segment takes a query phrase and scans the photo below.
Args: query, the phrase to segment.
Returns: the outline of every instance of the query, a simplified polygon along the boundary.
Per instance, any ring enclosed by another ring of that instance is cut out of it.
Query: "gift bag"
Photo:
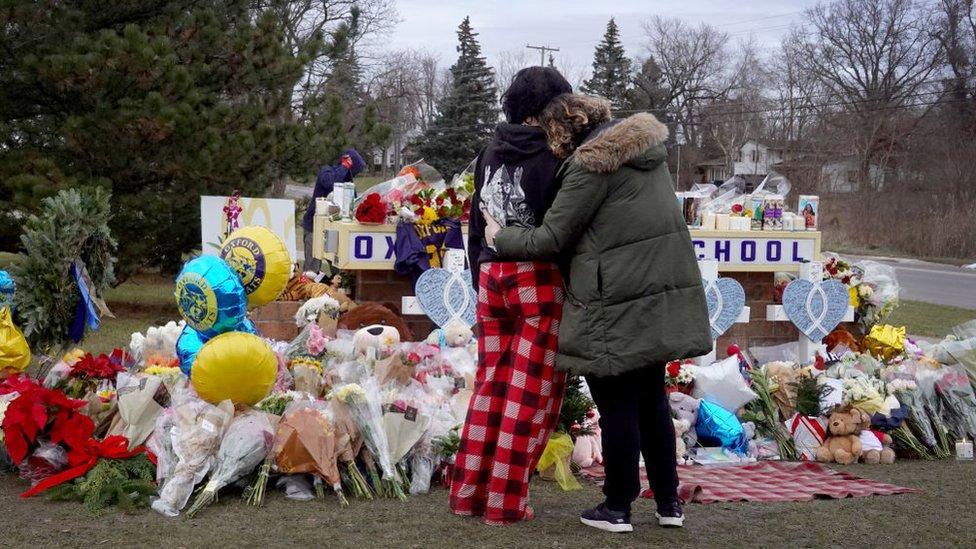
[[[0,307],[0,377],[4,377],[6,373],[21,372],[29,365],[31,358],[30,348],[24,336],[13,322],[10,307]]]
[[[821,417],[803,416],[797,413],[791,418],[785,422],[787,428],[794,440],[797,451],[803,459],[812,461],[816,459],[817,451],[826,439],[826,421]]]

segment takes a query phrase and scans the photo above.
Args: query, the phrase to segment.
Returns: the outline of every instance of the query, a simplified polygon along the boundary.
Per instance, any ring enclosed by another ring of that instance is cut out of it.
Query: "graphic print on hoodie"
[[[533,213],[526,201],[526,195],[521,186],[523,169],[520,165],[514,169],[514,173],[510,174],[508,166],[502,165],[493,171],[490,165],[485,167],[484,179],[489,182],[482,189],[479,203],[484,205],[492,217],[503,226],[510,226],[533,227],[535,219]]]
[[[478,157],[475,169],[475,187],[469,223],[468,251],[474,287],[478,287],[480,264],[498,260],[494,251],[487,247],[484,237],[485,220],[480,209],[481,203],[502,226],[539,227],[559,188],[555,175],[562,162],[551,153],[542,128],[538,127],[504,123],[497,126],[494,137]]]

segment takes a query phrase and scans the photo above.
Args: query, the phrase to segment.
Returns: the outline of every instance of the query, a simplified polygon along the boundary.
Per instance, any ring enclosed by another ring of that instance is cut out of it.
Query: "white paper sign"
[[[298,257],[296,246],[296,221],[295,204],[294,200],[240,197],[238,204],[242,210],[237,220],[240,227],[256,225],[267,227],[280,237],[286,246],[292,259]],[[219,251],[218,246],[225,234],[227,223],[225,214],[223,210],[229,197],[217,196],[201,196],[201,225],[202,249],[204,254],[217,255]]]

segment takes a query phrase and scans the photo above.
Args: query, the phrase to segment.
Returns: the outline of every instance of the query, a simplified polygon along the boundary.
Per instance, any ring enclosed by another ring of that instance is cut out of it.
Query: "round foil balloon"
[[[194,361],[191,373],[191,382],[200,397],[214,405],[228,399],[236,404],[253,405],[265,397],[275,382],[277,374],[277,359],[270,346],[261,337],[241,332],[230,332],[215,337],[204,344]]]
[[[190,326],[186,325],[177,341],[176,350],[181,369],[185,375],[190,376],[193,363],[199,351],[207,340],[200,335],[201,334]]]
[[[249,306],[253,308],[272,302],[279,297],[287,285],[291,272],[291,259],[287,249],[279,237],[272,231],[262,226],[248,226],[235,231],[228,236],[221,248],[220,255],[239,275],[246,291]]]
[[[743,428],[738,418],[731,412],[719,405],[704,399],[700,401],[699,413],[696,426],[696,431],[700,441],[706,445],[717,445],[743,454],[747,448],[747,442]]]
[[[237,329],[245,318],[247,305],[245,291],[240,279],[225,261],[216,256],[204,255],[187,262],[177,277],[175,295],[177,304],[183,319],[205,339],[219,334]]]
[[[242,332],[250,334],[258,334],[256,327],[253,322],[249,318],[245,318],[240,325],[235,331]]]

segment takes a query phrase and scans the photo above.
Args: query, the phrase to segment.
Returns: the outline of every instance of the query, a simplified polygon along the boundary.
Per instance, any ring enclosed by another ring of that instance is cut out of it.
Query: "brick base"
[[[276,301],[250,311],[250,318],[261,336],[280,341],[290,341],[298,335],[299,329],[295,323],[294,317],[303,302],[293,301]]]
[[[734,324],[725,335],[719,338],[716,344],[717,355],[720,359],[726,356],[725,351],[730,344],[737,344],[743,349],[755,346],[770,346],[795,341],[799,338],[799,331],[789,322],[766,322],[766,306],[773,303],[773,273],[765,272],[745,272],[741,273],[723,273],[722,276],[736,279],[745,289],[746,305],[751,308],[749,324]]]
[[[412,280],[408,277],[400,275],[391,270],[369,270],[367,271],[357,271],[354,300],[358,303],[369,302],[388,302],[394,304],[399,310],[402,302],[401,298],[405,296],[411,296],[415,294]],[[405,322],[413,334],[416,340],[424,340],[427,336],[436,326],[424,315],[403,315]]]
[[[799,336],[797,329],[789,322],[766,322],[766,305],[773,304],[773,273],[758,273],[726,273],[722,275],[738,280],[745,290],[747,305],[751,307],[751,319],[749,324],[735,324],[717,343],[718,357],[724,357],[728,344],[735,343],[742,347],[775,345],[797,340]],[[415,295],[411,280],[392,271],[358,271],[354,299],[359,302],[370,301],[393,303],[399,307],[403,296]],[[429,319],[423,316],[404,316],[406,322],[417,339],[424,339],[435,326]]]

